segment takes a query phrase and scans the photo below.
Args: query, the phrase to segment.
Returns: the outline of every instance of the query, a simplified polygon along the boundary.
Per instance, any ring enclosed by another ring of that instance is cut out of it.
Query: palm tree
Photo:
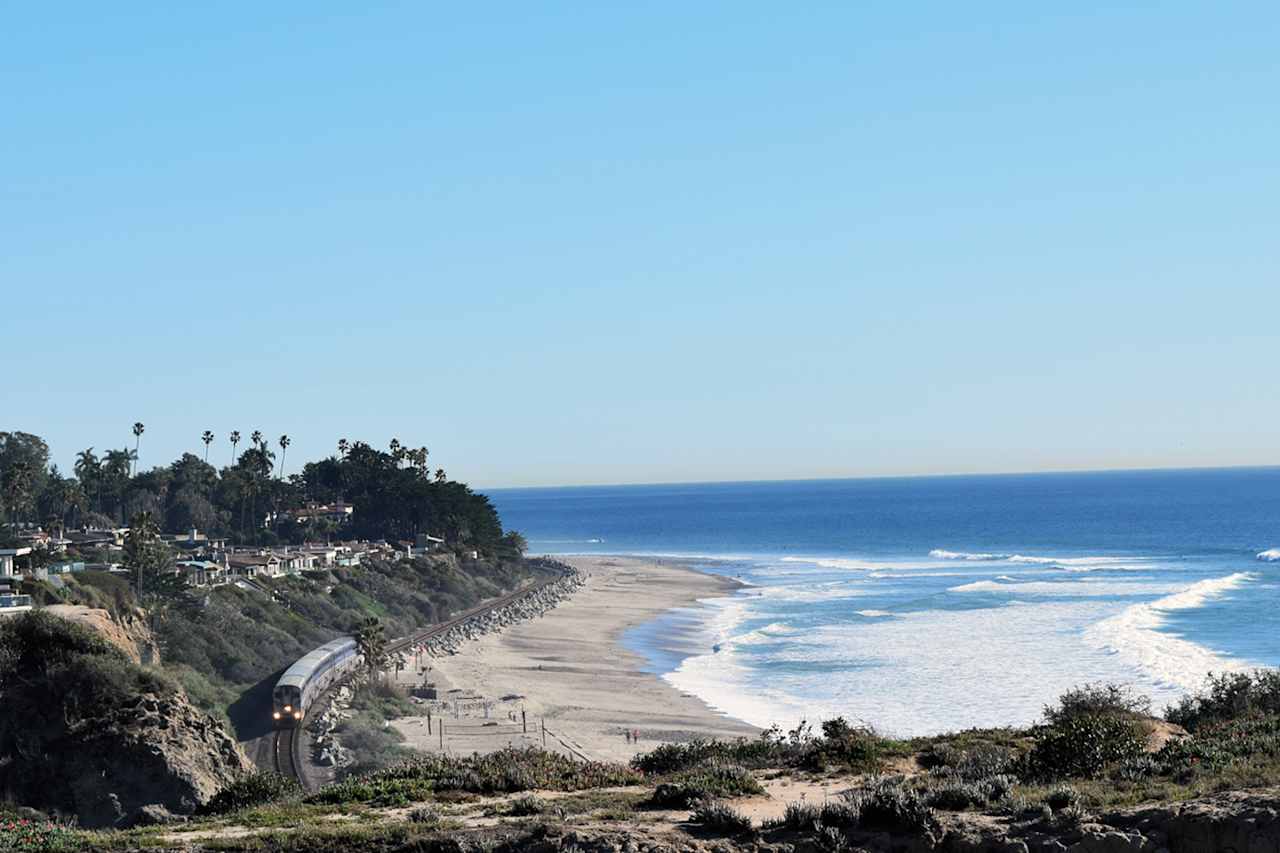
[[[235,465],[236,453],[236,448],[241,439],[241,433],[237,430],[235,430],[230,433],[229,438],[233,450],[231,464]]]
[[[346,456],[350,448],[350,444],[346,438],[341,438],[338,442],[338,448],[340,456],[345,459]]]
[[[132,429],[135,439],[134,460],[133,473],[136,474],[136,463],[138,456],[138,452],[140,445],[140,437],[146,428],[142,422],[135,422]]]
[[[356,644],[371,682],[376,674],[385,668],[387,662],[386,641],[383,626],[376,617],[369,617],[362,621],[353,634]]]
[[[279,445],[282,451],[280,465],[280,478],[283,478],[284,465],[287,448],[291,443],[291,439],[286,434],[279,437]]]
[[[97,512],[102,480],[100,463],[92,447],[78,453],[74,468],[75,474],[87,492],[91,486],[94,490],[94,499],[91,507]]]
[[[209,448],[215,437],[213,431],[205,430],[202,435],[201,438],[206,447],[204,461],[207,463]]]
[[[447,481],[446,471],[442,468],[437,468],[435,474],[435,482],[439,483],[443,483]]]
[[[251,440],[255,446],[259,446],[264,449],[266,447],[262,432],[256,429],[251,435]]]
[[[391,455],[398,468],[404,457],[405,450],[398,438],[392,438],[389,444]]]

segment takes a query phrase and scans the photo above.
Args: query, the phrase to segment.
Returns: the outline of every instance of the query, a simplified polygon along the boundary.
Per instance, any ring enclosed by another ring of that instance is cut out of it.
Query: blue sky
[[[44,434],[64,467],[79,448],[125,445],[133,420],[145,421],[142,466],[197,449],[203,428],[218,433],[214,459],[226,459],[229,429],[291,435],[293,461],[330,453],[339,436],[426,445],[451,474],[486,486],[1280,463],[1277,319],[1280,315],[1280,6],[1273,2],[1120,4],[903,3],[399,4],[266,4],[23,4],[6,10],[0,33],[0,285],[3,427]]]

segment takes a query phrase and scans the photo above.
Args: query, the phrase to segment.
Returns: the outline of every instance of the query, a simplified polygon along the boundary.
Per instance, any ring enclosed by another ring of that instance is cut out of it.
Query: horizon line
[[[803,477],[786,477],[733,480],[686,480],[554,484],[546,485],[472,486],[473,490],[484,492],[497,491],[524,491],[542,489],[570,489],[710,485],[740,485],[788,483],[929,479],[973,477],[978,478],[1069,475],[1076,474],[1173,473],[1225,471],[1246,471],[1280,469],[1280,463],[1260,463],[1256,464],[1185,466],[1160,466],[1121,468],[1070,468],[1006,471],[960,472]]]

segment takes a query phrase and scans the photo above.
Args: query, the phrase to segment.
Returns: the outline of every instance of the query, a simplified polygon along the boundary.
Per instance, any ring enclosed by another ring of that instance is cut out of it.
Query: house
[[[33,609],[32,601],[30,595],[5,593],[0,595],[0,618],[7,616],[16,615],[20,613],[29,611]]]
[[[227,565],[229,573],[234,577],[240,577],[251,578],[260,576],[269,577],[278,577],[283,573],[279,558],[272,554],[239,554],[227,557]]]
[[[101,548],[112,549],[123,548],[125,536],[129,533],[127,527],[113,530],[99,530],[69,531],[63,535],[71,546],[81,549]]]
[[[187,583],[192,586],[213,586],[222,584],[227,582],[228,567],[222,563],[205,560],[181,560],[174,563],[175,570],[183,575]]]
[[[281,572],[287,574],[296,574],[314,569],[316,561],[314,555],[306,551],[291,551],[286,550],[282,552],[276,552],[272,555],[278,559]]]
[[[32,551],[32,547],[25,547],[0,549],[0,577],[11,578],[20,575],[17,558],[30,555]],[[26,565],[30,566],[29,558]]]
[[[86,569],[86,563],[79,561],[62,561],[64,562],[53,563],[46,567],[48,575],[56,575],[70,573],[81,572]]]
[[[354,506],[340,501],[332,504],[323,504],[309,501],[303,508],[289,511],[283,514],[288,518],[298,523],[306,523],[310,521],[325,521],[340,525],[350,519],[354,511]]]

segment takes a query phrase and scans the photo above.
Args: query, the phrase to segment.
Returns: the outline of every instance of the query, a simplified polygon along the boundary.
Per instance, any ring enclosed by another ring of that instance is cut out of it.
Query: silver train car
[[[332,641],[306,654],[287,669],[278,681],[273,691],[273,722],[276,727],[289,727],[301,725],[313,701],[335,682],[352,672],[359,663],[360,658],[353,638],[343,637]]]

